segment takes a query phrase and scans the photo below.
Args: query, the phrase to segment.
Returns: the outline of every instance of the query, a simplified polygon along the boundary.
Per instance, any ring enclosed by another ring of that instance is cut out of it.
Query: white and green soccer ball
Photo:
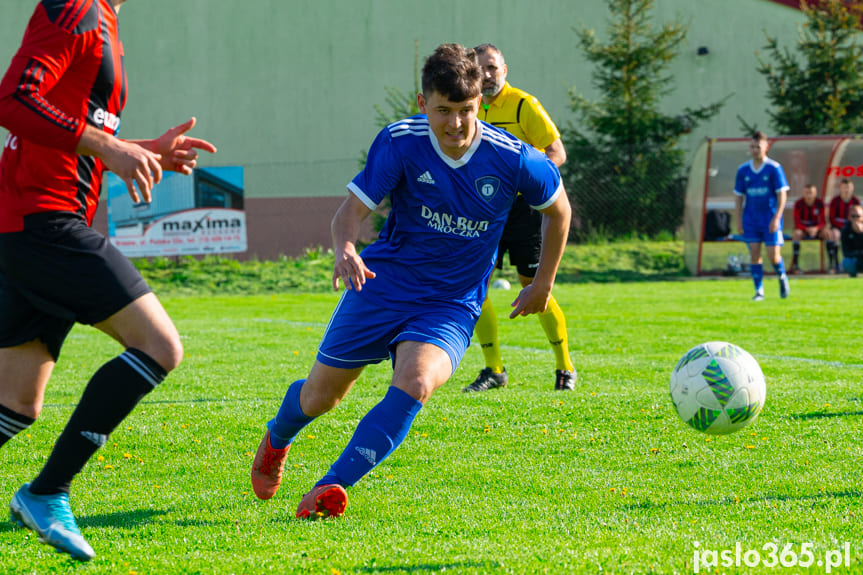
[[[747,426],[755,420],[763,407],[766,394],[765,380],[760,366],[752,356],[740,347],[726,342],[707,342],[691,349],[683,355],[671,374],[670,385],[671,397],[679,417],[694,429],[710,434],[721,435],[732,433]]]

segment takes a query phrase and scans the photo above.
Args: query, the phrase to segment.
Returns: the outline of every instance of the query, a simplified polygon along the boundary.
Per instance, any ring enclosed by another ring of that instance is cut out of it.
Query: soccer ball
[[[710,434],[725,435],[746,427],[756,419],[764,404],[766,393],[764,377],[759,365],[751,355],[738,346],[724,342],[709,342],[694,347],[684,354],[672,372],[670,380],[671,397],[679,417],[694,429]]]
[[[505,279],[502,278],[494,280],[491,287],[494,289],[508,290],[511,289],[511,283]]]

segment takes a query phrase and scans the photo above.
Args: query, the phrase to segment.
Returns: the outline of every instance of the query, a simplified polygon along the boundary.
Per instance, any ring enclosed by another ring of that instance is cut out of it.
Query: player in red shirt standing
[[[197,149],[216,152],[211,143],[184,135],[196,124],[194,118],[153,140],[125,141],[117,137],[127,92],[122,45],[118,37],[117,12],[124,0],[42,0],[35,9],[20,46],[0,84],[0,124],[9,130],[0,159],[0,446],[33,423],[41,411],[45,389],[69,329],[77,322],[92,325],[117,340],[126,350],[96,371],[39,475],[16,492],[9,507],[14,520],[37,533],[42,541],[83,561],[95,555],[79,531],[68,503],[71,480],[139,401],[181,362],[183,350],[177,330],[154,294],[132,264],[107,239],[89,227],[97,207],[103,172],[109,169],[125,182],[134,201],[150,201],[152,187],[160,181],[163,169],[189,174],[196,165]]]
[[[860,205],[860,201],[854,194],[854,185],[852,181],[846,178],[841,181],[839,185],[839,194],[832,199],[829,205],[829,220],[831,227],[831,239],[827,244],[830,263],[829,273],[834,274],[840,272],[838,253],[838,247],[841,241],[841,232],[848,220],[848,216],[849,208],[853,205]]]
[[[791,273],[802,273],[798,266],[801,241],[807,239],[818,239],[824,241],[831,239],[830,231],[826,227],[825,210],[823,201],[817,197],[817,189],[815,185],[809,184],[803,188],[803,196],[794,203],[794,229],[792,233],[793,249],[793,257],[791,269]]]

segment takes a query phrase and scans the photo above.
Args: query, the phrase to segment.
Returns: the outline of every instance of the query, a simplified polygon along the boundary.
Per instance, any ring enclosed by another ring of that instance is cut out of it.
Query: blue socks
[[[390,386],[382,401],[370,410],[358,425],[352,438],[343,452],[327,473],[316,485],[337,484],[344,486],[351,486],[370,471],[396,449],[406,437],[415,418],[423,404],[400,389]]]
[[[751,264],[751,274],[753,281],[756,293],[763,293],[763,264]]]
[[[282,449],[288,446],[305,426],[315,418],[304,414],[300,406],[300,391],[306,379],[301,379],[294,382],[288,389],[278,412],[274,419],[268,422],[267,426],[270,431],[270,444],[273,449]]]
[[[780,258],[780,260],[778,264],[774,264],[773,266],[777,274],[780,278],[786,275],[786,272],[784,263],[784,259]]]

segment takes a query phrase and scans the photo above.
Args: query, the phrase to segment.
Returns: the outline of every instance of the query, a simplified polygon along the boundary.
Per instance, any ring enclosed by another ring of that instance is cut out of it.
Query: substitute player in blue
[[[749,247],[751,260],[751,272],[755,289],[754,301],[762,301],[764,297],[761,245],[763,243],[772,264],[779,278],[780,297],[785,298],[790,294],[790,288],[781,252],[784,241],[782,226],[782,219],[789,187],[782,165],[766,156],[769,145],[767,137],[763,132],[757,131],[748,145],[753,159],[737,169],[735,188],[736,217],[738,230]]]
[[[366,365],[392,359],[393,380],[383,399],[361,421],[344,451],[320,481],[301,499],[296,517],[310,519],[342,515],[347,503],[346,487],[352,486],[401,444],[423,404],[450,378],[466,350],[483,301],[506,219],[518,191],[544,215],[542,252],[535,280],[518,294],[510,317],[538,313],[546,309],[569,228],[570,208],[557,168],[544,154],[512,136],[478,120],[482,75],[475,52],[456,44],[444,44],[427,59],[422,70],[422,93],[417,96],[421,114],[390,125],[380,132],[370,149],[365,167],[348,186],[349,194],[331,222],[335,253],[334,290],[343,281],[346,289],[332,316],[309,376],[292,383],[276,416],[271,420],[255,455],[251,477],[255,493],[261,499],[270,499],[278,490],[288,449],[301,429],[318,416],[334,408],[354,385]],[[360,224],[388,194],[393,207],[377,241],[357,255],[356,245]]]

